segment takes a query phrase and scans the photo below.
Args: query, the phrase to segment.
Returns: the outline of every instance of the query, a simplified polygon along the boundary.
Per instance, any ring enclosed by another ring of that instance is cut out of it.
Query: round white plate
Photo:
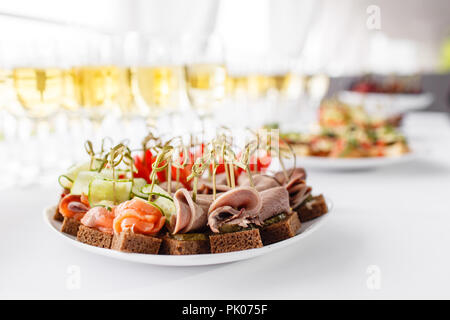
[[[411,151],[410,153],[396,157],[385,157],[363,158],[340,158],[318,157],[305,157],[297,156],[296,161],[296,165],[305,168],[331,170],[344,170],[348,171],[366,169],[372,169],[405,163],[417,158],[417,153]],[[288,166],[293,166],[293,162],[285,165]]]
[[[229,253],[217,254],[188,255],[184,256],[126,253],[108,249],[100,248],[82,243],[76,240],[76,237],[60,232],[61,222],[54,220],[53,216],[55,212],[56,206],[50,206],[44,209],[43,216],[45,222],[56,235],[73,245],[92,253],[128,261],[154,265],[177,266],[196,266],[220,264],[249,259],[266,254],[293,244],[308,236],[320,227],[329,216],[332,210],[332,204],[327,198],[327,204],[329,208],[329,212],[325,215],[309,222],[303,223],[301,228],[296,236],[292,238],[270,245],[261,248]]]
[[[370,93],[365,94],[351,91],[343,91],[339,93],[338,98],[343,102],[352,105],[361,105],[365,106],[369,113],[372,112],[376,113],[380,107],[385,107],[385,112],[389,114],[397,114],[409,111],[419,110],[427,108],[433,102],[434,98],[431,93],[413,94],[392,94]]]

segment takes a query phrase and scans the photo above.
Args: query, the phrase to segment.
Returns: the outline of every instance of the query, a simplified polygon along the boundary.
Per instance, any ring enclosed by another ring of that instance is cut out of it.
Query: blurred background
[[[363,0],[105,0],[16,0],[0,2],[0,26],[2,33],[0,44],[0,188],[53,182],[60,172],[84,156],[83,142],[87,139],[97,142],[106,135],[116,141],[127,139],[136,145],[149,130],[175,135],[190,132],[213,132],[219,125],[231,128],[258,127],[268,124],[275,124],[282,129],[304,131],[316,120],[318,109],[324,99],[334,99],[344,92],[371,93],[421,96],[416,100],[400,108],[390,100],[379,108],[388,115],[414,110],[448,112],[450,108],[450,4],[448,0],[405,0],[397,1],[379,0],[376,4]]]

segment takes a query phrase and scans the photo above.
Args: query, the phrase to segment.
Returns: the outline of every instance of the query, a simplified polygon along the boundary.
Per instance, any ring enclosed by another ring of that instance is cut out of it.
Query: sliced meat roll
[[[197,231],[202,229],[206,227],[208,212],[206,206],[199,203],[195,203],[192,199],[190,192],[186,189],[178,189],[175,193],[173,198],[176,210],[176,214],[172,216],[172,220],[169,225],[174,226],[172,232],[173,234],[181,233],[185,233],[193,231]]]
[[[293,168],[295,169],[291,169],[287,170],[287,174],[289,179],[287,181],[283,171],[277,172],[275,175],[276,180],[282,185],[286,184],[291,180],[297,178],[302,179],[300,180],[305,180],[307,176],[304,168]]]
[[[260,193],[262,201],[262,207],[258,216],[259,223],[262,223],[266,220],[280,214],[284,213],[291,214],[290,200],[288,190],[283,186],[274,188],[263,191]]]
[[[213,186],[212,182],[206,181],[204,180],[200,182],[199,181],[199,185],[197,191],[200,194],[213,194]],[[222,184],[217,184],[216,182],[216,193],[221,193],[229,191],[231,189],[229,186]]]
[[[180,189],[185,188],[183,184],[180,182],[177,183],[176,181],[172,180],[171,183],[171,192],[173,193]],[[159,184],[159,186],[163,189],[167,191],[168,191],[168,182],[166,181]]]
[[[285,187],[288,191],[289,195],[290,206],[294,209],[298,208],[310,195],[312,190],[312,188],[307,185],[305,181],[297,177],[298,178],[291,179],[287,185],[285,185]]]
[[[262,200],[260,195],[254,188],[248,187],[240,187],[229,191],[219,196],[211,205],[209,209],[208,224],[212,231],[216,233],[219,233],[219,228],[225,224],[238,225],[245,228],[251,223],[258,220],[258,215],[262,207]]]
[[[254,184],[256,190],[261,192],[262,191],[280,186],[280,185],[275,178],[270,176],[258,174],[252,175],[252,176]],[[238,181],[239,186],[250,186],[250,180],[248,176],[248,175],[243,173],[239,176]]]

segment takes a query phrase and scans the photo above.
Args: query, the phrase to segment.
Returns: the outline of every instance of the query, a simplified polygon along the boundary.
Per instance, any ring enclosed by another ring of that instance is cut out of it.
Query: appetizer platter
[[[353,83],[348,90],[344,91],[339,94],[339,99],[351,105],[364,105],[367,109],[374,110],[381,107],[385,107],[385,112],[393,115],[410,111],[425,109],[434,101],[433,94],[424,92],[422,86],[420,77],[415,76],[409,77],[398,77],[400,76],[389,77],[383,80],[376,79],[370,75],[357,80]]]
[[[352,107],[337,100],[329,100],[324,102],[319,109],[318,123],[309,133],[287,132],[280,134],[280,144],[285,143],[289,144],[300,159],[303,166],[334,169],[366,168],[382,166],[408,161],[416,156],[412,152],[405,136],[400,133],[399,127],[402,120],[402,116],[386,117],[370,115],[363,107]]]
[[[245,259],[260,255],[296,242],[316,229],[327,215],[332,204],[322,195],[313,193],[306,181],[307,175],[304,169],[297,167],[286,170],[284,163],[293,149],[281,146],[275,149],[271,144],[260,143],[264,140],[255,133],[255,137],[239,150],[233,145],[233,139],[225,134],[219,134],[209,142],[197,144],[185,144],[180,136],[165,141],[151,134],[144,138],[140,150],[132,150],[123,142],[107,149],[104,145],[96,152],[91,142],[86,142],[85,147],[90,159],[83,163],[75,165],[58,178],[62,188],[59,203],[44,210],[44,217],[51,229],[73,244],[99,254],[137,262],[166,265],[196,265],[221,263]],[[275,156],[283,169],[278,172],[271,172],[269,168]]]
[[[421,78],[417,76],[401,76],[394,76],[388,77],[384,79],[377,79],[371,75],[367,75],[359,79],[358,79],[351,84],[349,90],[353,92],[363,93],[386,94],[394,94],[415,95],[423,93]]]
[[[411,111],[416,111],[425,109],[433,103],[434,99],[433,94],[429,93],[409,94],[396,94],[374,93],[363,93],[352,91],[343,91],[339,93],[338,98],[342,101],[351,105],[364,105],[367,109],[375,110],[381,107],[384,107],[386,112],[393,115]]]

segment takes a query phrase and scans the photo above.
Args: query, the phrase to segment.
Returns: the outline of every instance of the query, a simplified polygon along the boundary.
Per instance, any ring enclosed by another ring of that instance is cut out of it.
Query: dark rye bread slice
[[[209,239],[207,240],[180,240],[174,239],[167,235],[165,235],[162,240],[162,242],[160,250],[160,254],[173,255],[184,255],[205,254],[210,253],[210,243]]]
[[[81,224],[82,223],[78,220],[73,218],[64,217],[63,222],[61,227],[61,231],[70,235],[77,236],[78,230]]]
[[[64,216],[60,213],[59,208],[59,206],[61,202],[65,195],[69,194],[71,190],[65,189],[63,194],[61,195],[57,205],[55,211],[53,218],[53,219],[57,221],[61,221],[62,222],[64,220]]]
[[[62,200],[62,197],[61,197],[57,204],[53,218],[53,219],[57,221],[61,221],[61,223],[64,219],[64,216],[60,213],[59,208],[59,206]]]
[[[113,240],[113,234],[108,233],[100,231],[99,230],[82,225],[80,225],[77,235],[77,240],[83,243],[102,248],[111,248],[112,238]]]
[[[301,223],[296,212],[289,215],[283,220],[265,227],[260,230],[262,240],[264,245],[268,245],[288,239],[294,237],[301,226]]]
[[[209,237],[210,241],[211,253],[224,253],[264,247],[261,238],[259,229],[251,229],[247,230],[236,232],[226,233],[210,235]]]
[[[61,223],[64,219],[64,217],[59,211],[59,205],[58,205],[55,210],[55,212],[53,218],[53,219],[57,221],[61,221]]]
[[[322,194],[318,196],[312,197],[312,199],[303,204],[296,210],[302,223],[315,219],[327,213],[328,213],[328,209],[325,198]]]
[[[118,234],[114,234],[112,241],[111,248],[112,249],[120,251],[133,253],[154,254],[158,254],[162,241],[160,238],[138,234],[136,234],[129,229],[127,229]]]

